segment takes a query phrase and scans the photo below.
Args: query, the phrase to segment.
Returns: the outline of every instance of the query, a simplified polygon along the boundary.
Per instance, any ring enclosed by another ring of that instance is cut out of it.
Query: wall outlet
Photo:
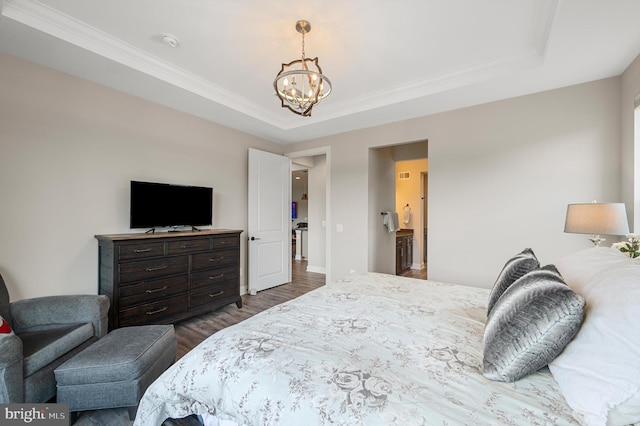
[[[350,269],[350,273],[349,271],[350,274],[355,274],[356,272],[356,270],[354,269]]]
[[[343,232],[343,225],[341,224],[336,224],[336,232]]]

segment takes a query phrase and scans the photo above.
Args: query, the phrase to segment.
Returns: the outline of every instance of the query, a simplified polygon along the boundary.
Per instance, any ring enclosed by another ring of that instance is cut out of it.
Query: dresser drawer
[[[241,230],[204,229],[200,231],[186,231],[167,233],[144,234],[140,233],[130,234],[96,235],[99,242],[99,263],[98,271],[99,293],[108,296],[111,302],[109,313],[109,331],[124,326],[151,324],[167,324],[195,316],[221,307],[226,304],[235,303],[239,308],[243,306],[240,294],[240,240]],[[193,296],[194,307],[190,307]]]
[[[133,262],[124,262],[119,265],[119,282],[120,284],[146,280],[173,275],[186,274],[188,270],[188,256],[175,256],[156,259]]]
[[[187,292],[188,288],[188,275],[181,275],[163,279],[146,281],[119,287],[120,306],[124,308],[134,305],[152,302],[158,299]]]
[[[222,268],[192,273],[191,278],[191,290],[206,287],[211,285],[225,283],[231,281],[237,284],[239,274],[237,269],[234,265],[230,267]]]
[[[212,248],[217,249],[222,249],[226,248],[239,247],[239,237],[233,236],[222,236],[220,237],[214,237],[212,240]]]
[[[164,242],[146,242],[148,243],[130,244],[124,244],[118,245],[118,260],[125,260],[141,258],[145,258],[164,255]]]
[[[213,286],[210,288],[197,291],[191,293],[190,307],[193,308],[215,302],[229,297],[238,295],[239,291],[238,287],[233,282],[221,285]]]
[[[210,238],[189,238],[191,239],[183,240],[171,241],[167,243],[167,254],[173,254],[188,253],[207,250],[211,249],[210,244]]]
[[[195,254],[191,256],[192,270],[199,270],[208,269],[237,264],[239,256],[237,250],[231,249],[233,250],[218,250],[205,253]]]
[[[162,323],[164,319],[176,314],[184,313],[188,308],[188,295],[186,294],[160,300],[155,302],[119,310],[119,327],[141,324],[158,323]]]

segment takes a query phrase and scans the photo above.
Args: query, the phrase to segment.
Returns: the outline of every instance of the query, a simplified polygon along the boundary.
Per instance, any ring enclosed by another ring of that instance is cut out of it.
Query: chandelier
[[[330,80],[322,74],[322,70],[318,63],[318,58],[311,59],[305,58],[305,46],[304,42],[306,33],[310,32],[311,26],[309,22],[305,20],[299,20],[296,24],[296,30],[302,34],[302,58],[291,62],[287,64],[283,64],[273,83],[275,91],[281,101],[282,107],[285,107],[297,114],[304,116],[311,116],[312,107],[321,100],[330,94],[332,88]]]

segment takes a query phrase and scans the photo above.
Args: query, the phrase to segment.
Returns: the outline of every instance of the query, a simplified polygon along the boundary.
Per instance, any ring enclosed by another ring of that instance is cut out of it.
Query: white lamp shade
[[[573,233],[599,235],[624,235],[629,233],[628,222],[624,203],[583,203],[579,204],[569,204],[567,209],[564,233]]]

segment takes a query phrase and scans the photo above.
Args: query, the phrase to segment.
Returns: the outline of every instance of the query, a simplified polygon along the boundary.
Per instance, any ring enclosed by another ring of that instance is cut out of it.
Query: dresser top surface
[[[243,232],[242,230],[222,229],[203,229],[199,231],[186,231],[168,232],[146,233],[137,233],[115,234],[95,235],[95,238],[99,240],[117,241],[132,240],[144,240],[149,239],[170,238],[189,237],[232,234],[239,234]]]

